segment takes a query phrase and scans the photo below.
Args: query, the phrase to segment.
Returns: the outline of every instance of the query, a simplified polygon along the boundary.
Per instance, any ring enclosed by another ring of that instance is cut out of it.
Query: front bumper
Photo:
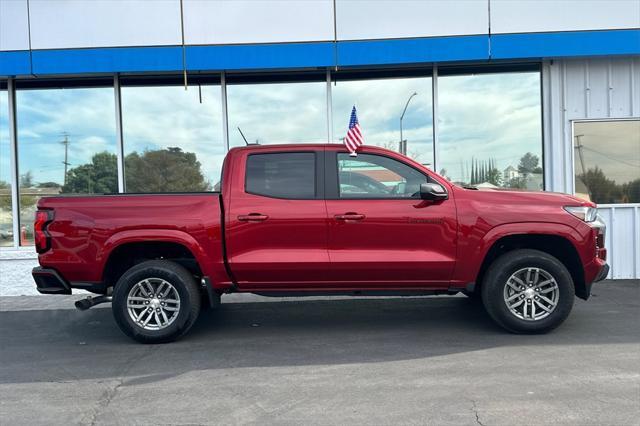
[[[35,267],[32,271],[32,275],[36,284],[38,292],[42,294],[63,294],[68,295],[72,294],[71,287],[55,270],[41,267]]]
[[[596,277],[593,282],[598,282],[604,280],[607,276],[609,272],[610,268],[610,266],[609,265],[605,263],[601,270]]]

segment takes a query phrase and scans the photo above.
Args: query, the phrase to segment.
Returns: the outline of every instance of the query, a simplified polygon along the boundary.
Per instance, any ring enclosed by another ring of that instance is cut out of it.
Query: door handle
[[[243,215],[238,215],[237,218],[239,221],[252,222],[259,222],[264,221],[268,219],[268,215],[264,215],[259,213],[249,213],[251,214]]]
[[[336,215],[333,217],[337,220],[348,221],[359,221],[364,219],[366,215],[350,212],[340,215]]]

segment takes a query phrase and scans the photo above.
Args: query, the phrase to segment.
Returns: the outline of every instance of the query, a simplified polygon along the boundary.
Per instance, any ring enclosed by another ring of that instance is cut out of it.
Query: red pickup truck
[[[482,301],[489,315],[507,331],[523,333],[547,332],[564,322],[572,307],[575,296],[588,299],[592,283],[607,276],[605,229],[594,204],[565,194],[458,187],[412,159],[382,148],[363,146],[357,156],[351,156],[342,145],[332,144],[250,146],[231,149],[224,161],[220,192],[178,194],[47,197],[39,201],[34,230],[40,266],[32,272],[40,294],[70,294],[73,289],[83,289],[101,295],[75,303],[81,310],[111,300],[115,320],[124,333],[141,342],[168,342],[185,334],[196,321],[202,306],[215,306],[224,293],[247,292],[270,296],[333,295],[391,295],[464,294]]]

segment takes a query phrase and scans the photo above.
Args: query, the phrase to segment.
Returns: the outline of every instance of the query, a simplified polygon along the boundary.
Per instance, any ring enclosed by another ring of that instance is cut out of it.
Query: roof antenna
[[[250,145],[243,133],[239,126],[237,128],[242,137],[245,142],[246,146],[249,146]]]

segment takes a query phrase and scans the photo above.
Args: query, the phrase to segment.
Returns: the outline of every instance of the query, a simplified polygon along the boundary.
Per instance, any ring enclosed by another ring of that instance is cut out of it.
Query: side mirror
[[[424,183],[420,185],[420,195],[421,199],[425,200],[436,201],[444,200],[448,199],[448,194],[444,188],[440,184],[434,183]]]

